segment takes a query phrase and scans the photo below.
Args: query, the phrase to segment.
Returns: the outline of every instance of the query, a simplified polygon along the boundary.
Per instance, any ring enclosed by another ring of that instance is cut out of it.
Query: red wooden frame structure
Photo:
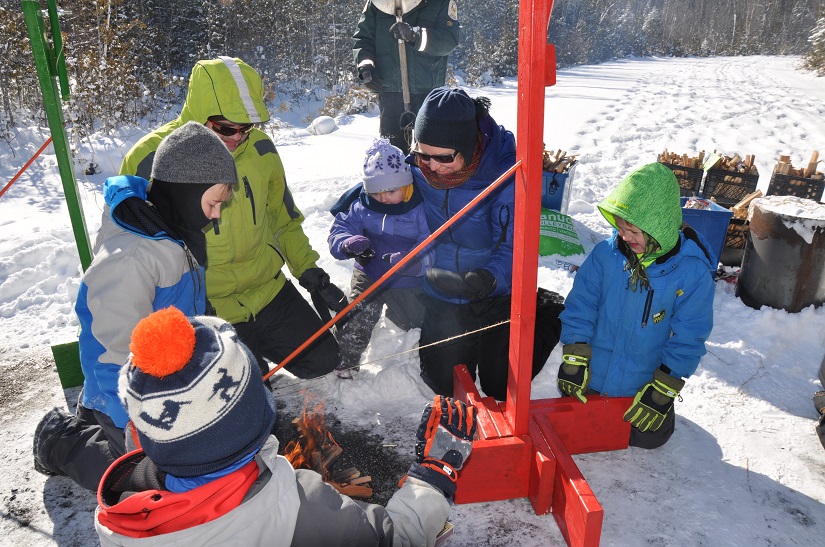
[[[555,85],[555,49],[546,39],[553,0],[521,0],[519,11],[519,41],[517,141],[516,202],[508,389],[506,401],[498,404],[492,397],[481,397],[466,367],[455,367],[454,397],[476,406],[478,410],[478,434],[471,457],[459,475],[456,503],[467,503],[528,497],[538,515],[551,512],[569,546],[597,546],[600,540],[603,511],[595,496],[571,457],[576,454],[627,448],[631,427],[622,418],[632,399],[589,396],[586,405],[570,398],[530,401],[537,278],[545,87]]]

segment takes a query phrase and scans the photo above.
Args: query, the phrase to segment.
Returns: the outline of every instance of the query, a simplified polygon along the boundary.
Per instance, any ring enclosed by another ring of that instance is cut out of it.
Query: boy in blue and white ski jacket
[[[40,473],[66,475],[85,488],[95,491],[106,468],[126,451],[124,430],[129,419],[118,395],[118,377],[130,354],[130,337],[136,323],[154,311],[174,306],[188,316],[207,313],[204,267],[206,263],[206,238],[203,230],[213,220],[220,218],[220,206],[231,197],[237,173],[232,155],[217,135],[201,124],[191,121],[169,134],[159,146],[153,162],[151,184],[144,178],[128,175],[110,177],[104,184],[105,205],[101,227],[96,240],[94,259],[82,277],[75,308],[80,326],[79,351],[84,383],[75,415],[56,408],[45,415],[37,427],[34,438],[34,466]]]
[[[122,216],[125,210],[117,207],[127,199],[135,197],[145,202],[148,180],[134,176],[117,176],[106,179],[104,190],[107,210],[97,239],[94,260],[84,275],[77,298],[76,311],[80,325],[80,352],[82,369],[85,377],[82,401],[85,408],[100,411],[111,417],[117,428],[125,427],[128,417],[117,395],[117,378],[129,355],[129,341],[131,332],[139,320],[154,311],[172,306],[181,310],[188,316],[205,314],[206,302],[203,266],[194,258],[184,242],[163,231],[148,233],[144,227],[130,225]]]

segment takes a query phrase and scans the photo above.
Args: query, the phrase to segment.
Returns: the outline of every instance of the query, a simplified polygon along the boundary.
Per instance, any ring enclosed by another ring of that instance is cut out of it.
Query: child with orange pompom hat
[[[217,545],[349,545],[366,546],[401,545],[432,546],[445,524],[458,472],[471,452],[475,427],[475,409],[438,395],[425,410],[417,434],[420,455],[386,507],[352,500],[327,483],[314,470],[294,469],[286,458],[278,455],[279,440],[270,434],[275,418],[275,404],[251,352],[239,341],[232,325],[216,317],[186,317],[178,310],[171,308],[158,311],[140,321],[133,332],[129,365],[121,370],[118,391],[139,439],[140,448],[117,459],[106,472],[99,486],[95,524],[102,546]]]

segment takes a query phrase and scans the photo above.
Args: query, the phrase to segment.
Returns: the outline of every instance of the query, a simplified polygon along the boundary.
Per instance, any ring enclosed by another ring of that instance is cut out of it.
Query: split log
[[[749,194],[731,208],[734,218],[741,219],[747,218],[748,209],[751,202],[755,199],[762,196],[763,194],[761,190],[757,190]]]
[[[360,471],[353,467],[351,467],[346,469],[337,471],[330,476],[330,480],[335,482],[342,483],[348,483],[360,476]]]
[[[369,498],[373,492],[372,488],[359,485],[342,485],[335,483],[331,483],[333,487],[335,487],[338,492],[342,494],[350,497]]]

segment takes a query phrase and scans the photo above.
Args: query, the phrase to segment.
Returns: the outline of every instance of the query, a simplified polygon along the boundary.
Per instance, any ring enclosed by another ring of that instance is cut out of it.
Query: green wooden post
[[[29,36],[37,73],[56,157],[82,269],[86,270],[92,262],[92,254],[75,176],[72,159],[65,130],[61,99],[58,93],[58,77],[63,101],[69,100],[69,87],[65,64],[65,57],[57,13],[56,0],[47,0],[52,43],[50,47],[39,0],[21,0],[22,8]],[[78,342],[75,341],[51,347],[60,380],[63,388],[75,387],[84,383],[80,360]]]
[[[76,182],[71,155],[65,130],[61,100],[58,91],[57,78],[60,77],[63,100],[69,99],[69,89],[65,66],[65,59],[57,15],[56,0],[48,0],[53,48],[49,44],[40,4],[35,0],[22,0],[22,7],[29,36],[46,113],[52,138],[69,213],[81,264],[84,272],[92,261],[92,254]]]

